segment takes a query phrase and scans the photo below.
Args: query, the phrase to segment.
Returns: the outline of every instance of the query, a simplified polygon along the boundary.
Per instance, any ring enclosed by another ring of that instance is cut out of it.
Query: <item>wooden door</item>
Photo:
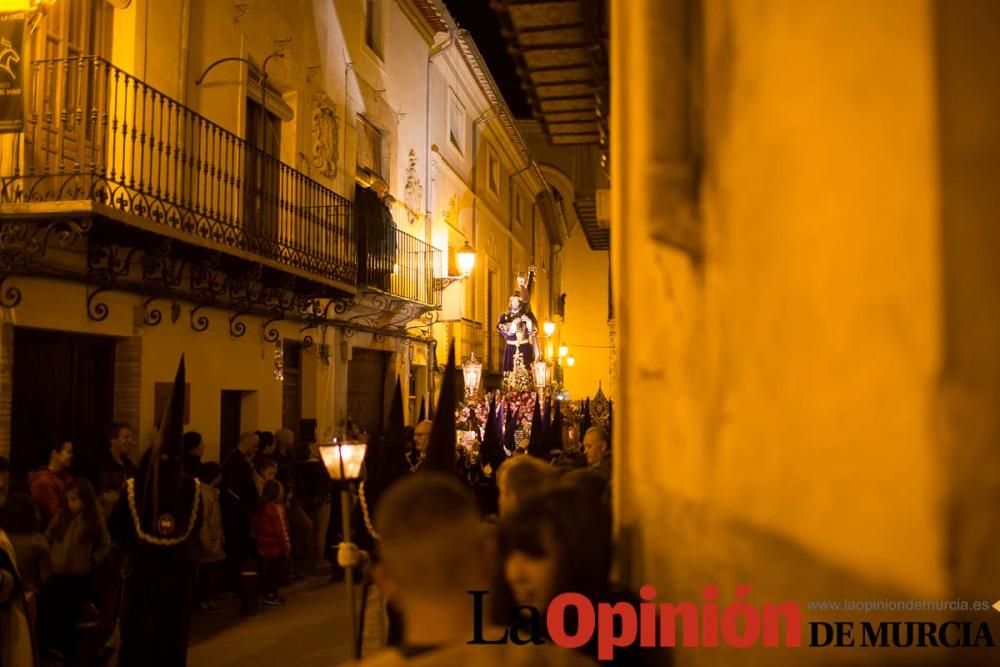
[[[37,171],[46,170],[50,173],[70,173],[89,163],[103,163],[96,152],[104,142],[91,115],[103,113],[95,105],[108,103],[100,89],[106,83],[107,71],[85,56],[109,57],[112,28],[112,9],[106,0],[61,0],[45,8],[31,36],[32,61],[41,61],[36,69],[29,65],[31,85],[42,89],[30,91],[28,115],[39,114],[39,123],[25,134],[29,145],[28,156]]]
[[[382,432],[385,409],[385,388],[388,353],[362,348],[354,348],[348,370],[348,415],[359,427],[364,428],[372,437]]]
[[[244,192],[244,222],[255,251],[263,253],[273,250],[278,238],[278,222],[279,206],[281,121],[277,116],[261,107],[259,101],[248,98],[246,102],[246,139],[247,144]]]
[[[241,432],[241,424],[242,416],[241,412],[243,392],[238,390],[222,390],[221,394],[220,417],[220,461],[224,461],[226,457],[237,445]]]
[[[114,386],[114,338],[16,327],[14,338],[12,429],[12,465],[16,471],[21,472],[47,464],[46,444],[53,439],[70,439],[74,445],[75,458],[73,468],[75,473],[88,475],[96,468],[108,445],[105,433],[113,420]]]
[[[282,398],[282,427],[290,430],[294,433],[296,444],[300,443],[302,414],[301,405],[301,346],[294,342],[287,341],[283,342],[283,375]]]

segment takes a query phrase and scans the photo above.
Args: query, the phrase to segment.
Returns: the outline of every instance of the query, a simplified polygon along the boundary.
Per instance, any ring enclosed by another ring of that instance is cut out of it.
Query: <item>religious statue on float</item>
[[[504,375],[513,372],[518,368],[529,369],[539,353],[537,338],[538,322],[531,308],[531,299],[535,276],[535,266],[530,266],[526,276],[519,273],[517,277],[518,290],[510,297],[508,311],[500,315],[497,326],[498,330],[506,341],[503,364]]]

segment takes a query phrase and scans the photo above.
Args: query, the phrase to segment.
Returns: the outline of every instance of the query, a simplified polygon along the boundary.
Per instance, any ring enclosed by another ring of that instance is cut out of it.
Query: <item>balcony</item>
[[[350,201],[268,155],[137,78],[100,58],[88,56],[31,63],[25,125],[16,165],[0,178],[0,201],[6,214],[25,210],[11,205],[78,202],[78,207],[61,206],[51,210],[90,210],[144,228],[170,232],[171,236],[298,272],[332,285],[345,286],[355,283],[356,258]]]
[[[399,230],[367,220],[357,233],[355,204],[100,57],[86,57],[33,61],[26,91],[26,116],[22,133],[4,137],[6,158],[0,176],[0,234],[8,248],[0,261],[0,284],[10,275],[48,273],[81,280],[100,288],[142,291],[154,297],[194,299],[201,304],[281,318],[317,320],[317,298],[341,303],[333,312],[342,313],[361,285],[395,298],[397,327],[408,312],[423,312],[440,305],[433,278],[439,250]],[[45,243],[71,244],[87,257],[85,269],[53,268],[45,256]],[[165,257],[172,273],[148,268]],[[410,311],[398,307],[402,302],[414,306]]]
[[[434,288],[434,267],[440,265],[441,251],[423,241],[396,228],[387,212],[383,215],[368,216],[360,208],[357,216],[358,228],[358,287],[371,288],[404,300],[436,308],[441,306],[441,291]]]

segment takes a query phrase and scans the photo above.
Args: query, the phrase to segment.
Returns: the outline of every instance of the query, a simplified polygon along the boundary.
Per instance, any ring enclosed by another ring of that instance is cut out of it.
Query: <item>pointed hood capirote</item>
[[[395,384],[394,393],[383,431],[386,436],[386,443],[395,443],[397,440],[401,446],[402,443],[403,433],[405,429],[405,423],[401,383],[399,376],[397,375]]]
[[[420,471],[434,471],[455,474],[457,455],[457,435],[455,415],[456,407],[456,385],[457,379],[454,340],[449,347],[448,360],[443,374],[441,391],[437,405],[431,435],[424,462],[420,467]]]
[[[546,449],[544,429],[540,405],[542,398],[537,398],[534,402],[531,424],[531,428],[527,450],[528,454],[547,461],[550,455]]]
[[[546,437],[546,446],[549,451],[556,450],[562,450],[563,445],[562,436],[563,422],[561,404],[560,400],[554,400],[552,406],[550,416],[550,421],[545,429]]]
[[[495,398],[492,394],[489,399],[489,412],[485,427],[485,434],[480,453],[480,459],[483,465],[488,464],[495,472],[506,458],[506,454],[503,447],[499,411]]]
[[[410,466],[407,462],[404,442],[406,435],[401,382],[397,375],[394,393],[387,420],[383,442],[382,459],[377,481],[383,490],[394,482],[407,474]]]
[[[359,488],[359,497],[364,504],[369,516],[373,516],[382,496],[395,482],[409,474],[410,469],[404,448],[405,431],[401,383],[397,375],[393,398],[382,435],[372,439],[368,449],[372,454],[370,459],[366,454],[366,468],[367,478]],[[365,537],[356,536],[362,548],[370,548],[374,546],[374,536],[369,533],[365,523]],[[358,508],[362,513],[366,510]]]
[[[189,524],[195,521],[197,514],[197,494],[186,493],[195,487],[195,483],[184,472],[182,463],[183,455],[182,442],[186,401],[186,375],[185,360],[182,354],[170,393],[160,420],[160,427],[154,444],[143,454],[135,483],[134,499],[141,529],[148,534],[168,538],[184,533]]]
[[[518,414],[516,408],[506,403],[506,408],[503,412],[503,443],[506,453],[513,454],[516,448],[516,438],[515,438],[518,422]]]

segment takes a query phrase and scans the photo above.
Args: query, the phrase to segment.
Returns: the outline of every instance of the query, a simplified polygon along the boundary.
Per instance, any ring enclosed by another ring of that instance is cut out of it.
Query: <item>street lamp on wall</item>
[[[546,337],[552,337],[555,331],[556,327],[556,323],[551,321],[545,321],[542,326],[544,333]]]
[[[434,279],[434,290],[442,290],[455,282],[458,282],[471,276],[475,266],[476,258],[476,254],[474,250],[467,239],[461,248],[455,252],[456,261],[459,271],[459,275],[455,276],[448,276]]]
[[[475,251],[466,239],[462,248],[456,252],[456,259],[460,273],[462,277],[469,277],[472,273],[475,267],[476,255]]]

